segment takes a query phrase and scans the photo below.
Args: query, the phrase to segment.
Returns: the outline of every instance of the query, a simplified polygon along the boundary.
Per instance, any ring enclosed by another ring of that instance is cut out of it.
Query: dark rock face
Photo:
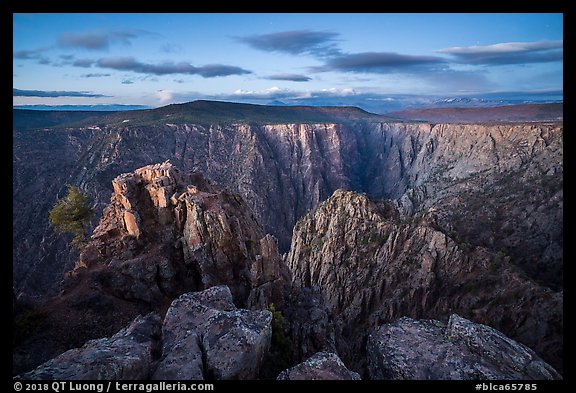
[[[113,182],[114,192],[85,252],[81,256],[71,277],[86,269],[94,273],[105,290],[123,299],[143,301],[158,305],[165,297],[169,298],[190,290],[201,290],[219,284],[228,284],[238,305],[264,305],[273,300],[283,305],[284,286],[289,283],[289,275],[279,255],[275,239],[271,235],[264,236],[263,231],[249,208],[239,196],[223,191],[202,178],[199,174],[181,172],[169,162],[144,167],[117,177]]]
[[[294,288],[319,287],[333,323],[337,351],[354,371],[365,370],[364,358],[366,333],[379,326],[405,316],[446,320],[455,311],[475,322],[490,325],[531,348],[556,367],[561,368],[563,333],[562,295],[536,284],[508,262],[508,258],[492,253],[481,247],[464,246],[439,230],[432,214],[408,221],[402,218],[391,202],[375,201],[353,192],[338,190],[334,195],[302,219],[295,227],[291,249],[285,259],[293,274]]]
[[[54,292],[64,272],[70,269],[78,256],[69,252],[62,237],[54,235],[48,226],[47,213],[59,194],[63,194],[66,183],[78,185],[89,193],[95,205],[94,226],[109,198],[111,181],[120,173],[130,172],[141,166],[169,159],[183,171],[200,170],[209,178],[243,196],[266,231],[277,237],[281,251],[287,251],[293,226],[300,217],[339,188],[364,191],[373,197],[398,199],[403,213],[420,213],[432,208],[437,209],[438,225],[461,236],[464,242],[507,253],[511,260],[539,282],[555,289],[561,288],[562,279],[563,124],[494,124],[488,125],[384,123],[357,121],[344,123],[334,124],[280,124],[276,125],[238,124],[204,126],[196,124],[161,124],[142,126],[95,125],[91,127],[60,129],[13,129],[13,176],[14,286],[18,294],[41,295]]]
[[[316,286],[311,288],[307,287],[301,288],[295,287],[285,312],[286,318],[290,324],[290,334],[292,342],[293,357],[298,363],[308,358],[321,351],[332,352],[336,351],[334,332],[334,327],[330,312],[324,301],[323,293],[320,287]]]
[[[282,372],[278,375],[277,380],[361,380],[359,374],[348,370],[344,364],[336,354],[324,352],[318,352],[304,362]]]
[[[128,326],[110,338],[104,338],[90,341],[80,348],[67,351],[33,370],[19,376],[18,379],[47,380],[114,380],[118,379],[129,380],[139,380],[148,378],[151,367],[160,348],[161,330],[161,320],[157,313],[151,313],[143,317],[139,316]]]
[[[453,313],[446,325],[434,320],[415,320],[405,317],[391,324],[384,325],[369,336],[367,346],[369,372],[372,379],[413,380],[544,380],[561,379],[560,375],[549,365],[543,361],[529,348],[510,339],[494,329],[484,325],[473,323]]]
[[[242,309],[237,309],[232,301],[232,294],[227,286],[215,286],[201,292],[185,294],[173,301],[166,315],[163,326],[163,354],[158,367],[153,375],[153,379],[184,379],[188,380],[201,379],[257,379],[264,357],[270,347],[272,314],[268,311],[253,311]]]

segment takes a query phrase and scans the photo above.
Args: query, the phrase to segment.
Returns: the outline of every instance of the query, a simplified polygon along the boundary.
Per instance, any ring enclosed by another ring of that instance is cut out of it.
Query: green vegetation
[[[73,236],[72,245],[81,250],[87,241],[86,236],[86,227],[93,212],[88,202],[87,196],[76,186],[68,186],[68,191],[65,197],[58,200],[54,206],[49,212],[49,218],[50,224],[56,232],[65,233],[71,233]]]
[[[490,266],[492,272],[495,272],[500,269],[501,266],[507,255],[507,253],[503,250],[499,250],[495,255],[492,263]]]
[[[247,251],[250,253],[252,252],[253,242],[254,244],[253,240],[249,239],[248,239],[244,241],[246,242],[245,243]]]
[[[280,372],[292,366],[292,343],[289,332],[286,329],[284,316],[281,311],[277,310],[272,302],[266,309],[272,313],[272,333],[271,346],[267,368],[272,375],[276,375]]]
[[[470,244],[466,242],[461,242],[463,243],[459,243],[459,246],[462,251],[466,252],[466,253],[471,251],[472,248]]]

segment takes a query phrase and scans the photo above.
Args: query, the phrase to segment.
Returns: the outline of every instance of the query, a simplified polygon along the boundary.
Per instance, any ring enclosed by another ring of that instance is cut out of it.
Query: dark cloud
[[[135,83],[131,80],[124,80],[120,83],[125,84],[132,84]]]
[[[493,45],[445,48],[437,51],[439,53],[447,54],[453,57],[456,61],[468,64],[483,65],[497,65],[520,64],[541,63],[559,61],[563,61],[563,40],[555,41],[519,42],[498,43]]]
[[[311,68],[314,71],[320,72],[327,71],[335,71],[365,73],[393,73],[406,72],[410,73],[427,72],[434,70],[442,69],[446,67],[446,60],[437,56],[429,56],[407,55],[395,53],[383,52],[363,52],[365,53],[346,54],[329,58],[323,66]]]
[[[280,73],[282,74],[277,74],[271,75],[265,78],[265,79],[274,80],[291,81],[298,82],[306,82],[311,80],[313,79],[309,77],[304,75],[298,74],[284,73]]]
[[[247,44],[256,49],[272,52],[282,52],[294,55],[307,53],[318,56],[328,56],[340,53],[339,49],[335,45],[336,38],[340,34],[332,32],[305,30],[294,30],[267,34],[246,36],[235,38],[239,41]]]
[[[13,53],[13,58],[22,60],[37,59],[40,57],[40,52],[37,50],[21,50]]]
[[[78,67],[88,68],[92,66],[95,62],[94,60],[88,59],[76,59],[72,64],[73,66]]]
[[[104,77],[108,77],[112,75],[108,73],[87,73],[89,74],[85,74],[81,75],[81,77],[88,78]]]
[[[13,57],[14,59],[25,60],[36,60],[43,61],[47,60],[46,58],[42,56],[42,53],[50,49],[51,48],[45,47],[35,49],[31,50],[20,50],[13,53]],[[44,64],[48,64],[46,63],[41,63]]]
[[[71,61],[73,58],[74,60],[74,55],[68,54],[62,54],[64,55],[60,55],[59,57],[64,60]]]
[[[49,59],[45,57],[41,57],[38,61],[38,64],[47,65],[51,63],[50,59]]]
[[[71,47],[82,48],[90,50],[100,50],[107,49],[110,45],[112,43],[118,42],[125,45],[130,45],[132,40],[140,36],[154,34],[147,31],[134,29],[134,30],[111,31],[107,32],[93,32],[83,33],[67,32],[61,33],[58,39],[58,45],[62,47]]]
[[[13,96],[24,97],[89,97],[93,98],[102,97],[109,97],[109,96],[82,91],[53,91],[31,90],[24,90],[13,88]]]
[[[195,68],[198,70],[196,73],[206,78],[223,76],[234,75],[250,74],[252,72],[236,66],[223,65],[219,64],[210,64]]]
[[[108,58],[102,58],[97,61],[98,67],[107,68],[123,71],[131,71],[139,73],[158,75],[181,74],[199,75],[206,78],[236,75],[248,74],[252,72],[239,67],[219,64],[211,64],[197,67],[185,62],[176,63],[168,62],[157,64],[149,64],[140,62],[132,57],[112,57]]]

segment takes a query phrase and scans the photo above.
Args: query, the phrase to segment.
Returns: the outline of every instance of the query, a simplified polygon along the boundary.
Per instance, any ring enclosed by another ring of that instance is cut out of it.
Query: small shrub
[[[285,325],[285,320],[281,311],[277,310],[272,302],[266,309],[272,313],[272,333],[271,346],[268,359],[268,364],[266,365],[267,373],[272,377],[273,377],[282,371],[292,366],[292,358],[293,354],[292,347],[292,341]]]

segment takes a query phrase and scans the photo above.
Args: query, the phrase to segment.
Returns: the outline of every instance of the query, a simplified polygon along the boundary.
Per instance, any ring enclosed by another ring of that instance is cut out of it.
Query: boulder
[[[529,348],[507,337],[497,330],[485,325],[474,323],[453,313],[447,325],[435,320],[415,320],[405,316],[394,323],[383,325],[369,336],[367,346],[369,375],[373,379],[412,380],[552,380],[561,378],[554,368],[543,361]]]
[[[228,286],[215,286],[200,292],[185,294],[173,301],[166,315],[162,330],[164,335],[163,354],[158,367],[153,376],[154,379],[257,379],[265,356],[270,346],[272,314],[268,311],[254,311],[236,308],[232,300],[232,295]]]
[[[304,362],[282,372],[278,375],[277,380],[359,380],[361,379],[359,374],[348,369],[337,355],[333,353],[323,352],[318,352]]]
[[[41,365],[32,371],[22,374],[16,378],[24,380],[132,380],[147,379],[152,365],[159,350],[159,343],[161,331],[161,320],[158,314],[153,312],[145,316],[139,316],[127,327],[122,329],[110,338],[103,338],[89,341],[80,348],[69,350]]]

